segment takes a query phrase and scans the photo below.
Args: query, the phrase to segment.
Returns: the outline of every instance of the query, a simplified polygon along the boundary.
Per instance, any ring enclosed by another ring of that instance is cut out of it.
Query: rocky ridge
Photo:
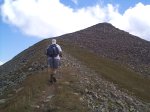
[[[20,85],[26,78],[28,76],[37,72],[38,71],[44,70],[47,66],[45,51],[46,47],[47,47],[48,41],[44,40],[45,41],[42,41],[25,50],[13,58],[13,59],[6,63],[2,66],[0,66],[0,96],[4,94],[5,91],[9,90],[9,88],[14,88]]]
[[[34,106],[32,104],[32,108],[34,108],[35,112],[41,112],[41,111],[45,112],[50,111],[55,112],[59,112],[62,108],[66,108],[68,109],[64,112],[70,112],[69,108],[72,112],[77,111],[74,109],[72,110],[73,107],[68,106],[68,107],[61,106],[56,103],[55,103],[53,99],[57,100],[61,100],[60,99],[61,94],[57,91],[63,87],[63,84],[65,88],[71,87],[73,90],[73,93],[69,90],[67,96],[63,96],[67,98],[73,94],[75,94],[74,95],[79,97],[80,103],[85,106],[86,110],[86,112],[148,112],[150,109],[150,104],[144,102],[140,100],[134,96],[128,93],[124,90],[119,89],[116,85],[111,82],[106,81],[106,80],[101,77],[101,74],[97,74],[97,73],[86,66],[83,63],[72,56],[68,54],[64,53],[63,56],[61,69],[58,72],[56,78],[57,76],[58,82],[57,87],[52,85],[44,91],[43,90],[44,94],[40,97],[43,97],[42,99],[40,98],[40,101],[35,103]],[[63,69],[67,67],[70,72],[66,72],[69,74],[62,74],[64,73]],[[67,102],[66,102],[61,101],[65,104],[60,104],[63,105],[67,105]],[[69,77],[69,79],[64,79],[65,76]],[[83,110],[79,110],[83,112],[85,111]],[[49,91],[49,93],[46,92]],[[72,101],[69,102],[72,103]]]
[[[66,53],[63,59],[63,66],[70,67],[72,71],[72,73],[67,75],[72,75],[72,77],[76,77],[78,79],[76,83],[75,81],[75,85],[69,84],[76,87],[76,93],[81,95],[81,96],[80,100],[86,102],[87,102],[88,107],[90,110],[90,112],[111,112],[109,111],[117,112],[121,111],[122,112],[139,112],[143,111],[144,112],[148,112],[150,109],[150,104],[148,103],[144,103],[134,96],[130,95],[124,90],[120,90],[116,85],[111,82],[109,82],[102,78],[100,74],[94,73],[96,72],[87,67],[81,62],[78,60],[67,54]]]
[[[78,79],[77,80],[73,82],[67,81],[68,79],[64,79],[66,80],[64,83],[67,85],[71,86],[74,90],[74,94],[80,96],[80,102],[84,103],[84,105],[86,105],[89,111],[90,112],[107,112],[111,111],[116,112],[120,111],[123,112],[148,112],[150,109],[150,104],[144,102],[132,95],[127,93],[125,90],[120,90],[119,87],[111,82],[106,81],[106,80],[101,77],[101,74],[98,74],[94,71],[83,64],[83,63],[72,56],[64,52],[63,54],[62,65],[61,67],[70,69],[71,72],[69,74],[65,74],[70,77]],[[31,105],[32,108],[35,108],[36,112],[38,111],[36,110],[42,110],[46,111],[49,110],[54,107],[55,107],[57,111],[57,105],[53,105],[53,98],[55,98],[55,94],[54,93],[56,92],[52,92],[52,90],[48,89],[47,90],[51,93],[53,93],[54,94],[46,94],[49,96],[41,96],[45,98],[42,100],[41,100],[39,105],[39,103],[35,105]],[[57,78],[61,79],[63,76],[62,71],[59,71],[59,74],[57,74]],[[1,102],[4,103],[6,102],[4,100],[8,101],[7,100],[7,99],[2,99]],[[51,107],[44,107],[46,106],[50,103],[47,102],[49,102],[51,103]],[[21,90],[16,90],[19,91],[15,93],[17,93]],[[58,95],[60,94],[58,93],[56,93]],[[40,70],[41,72],[40,68],[38,71]],[[43,92],[46,93],[46,91]],[[43,102],[45,103],[41,103],[42,102],[41,101]],[[51,98],[48,97],[50,96]]]
[[[60,36],[60,39],[69,43],[72,43],[81,47],[82,48],[87,49],[94,53],[95,53],[99,56],[105,57],[113,60],[125,65],[128,65],[129,68],[137,72],[142,75],[148,76],[149,78],[150,74],[150,42],[149,42],[138,37],[130,34],[129,33],[114,27],[114,26],[108,23],[102,23],[95,25],[86,29],[76,32]]]
[[[99,56],[110,58],[121,63],[129,65],[132,69],[144,75],[148,76],[150,72],[150,43],[139,38],[129,34],[126,32],[119,30],[111,25],[106,23],[102,23],[104,24],[99,24],[81,31],[61,36],[57,38],[64,42],[72,43],[81,47],[81,48],[90,50],[92,52],[96,52]],[[118,89],[118,87],[111,82],[106,81],[105,79],[101,78],[101,74],[98,74],[94,71],[90,69],[78,60],[74,58],[68,54],[65,54],[63,61],[64,67],[71,67],[73,77],[77,77],[79,80],[72,85],[72,86],[76,87],[76,94],[81,94],[81,101],[87,102],[89,109],[94,112],[114,111],[118,112],[119,111],[134,111],[132,112],[140,111],[144,111],[146,112],[150,110],[149,104],[141,101],[133,96],[126,93]],[[47,67],[45,53],[45,49],[49,43],[49,40],[44,40],[37,44],[36,44],[18,55],[7,63],[0,67],[0,95],[4,94],[4,91],[17,86],[26,79],[26,77],[32,74],[36,74],[36,72],[44,70]],[[1,101],[4,102],[3,98]]]

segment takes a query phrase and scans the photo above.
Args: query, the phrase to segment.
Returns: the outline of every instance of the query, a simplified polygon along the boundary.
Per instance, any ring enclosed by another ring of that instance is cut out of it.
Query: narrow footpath
[[[134,96],[131,93],[130,95],[125,92],[125,90],[121,90],[115,85],[111,82],[109,82],[102,78],[100,74],[94,73],[96,72],[92,70],[87,67],[81,62],[71,56],[65,53],[62,61],[62,65],[58,72],[56,76],[57,80],[57,84],[50,85],[44,90],[40,96],[36,101],[32,107],[34,108],[34,112],[120,112],[118,111],[125,112],[146,112],[150,111],[150,105],[149,103],[145,103],[138,99]]]

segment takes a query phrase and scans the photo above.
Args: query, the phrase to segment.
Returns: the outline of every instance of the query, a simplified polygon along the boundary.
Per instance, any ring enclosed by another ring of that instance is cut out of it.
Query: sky
[[[124,30],[145,40],[150,41],[150,0],[0,0],[0,65],[10,60],[19,53],[36,43],[46,38],[55,37],[60,35],[77,31],[91,26],[99,23],[106,22],[110,23],[119,29]]]

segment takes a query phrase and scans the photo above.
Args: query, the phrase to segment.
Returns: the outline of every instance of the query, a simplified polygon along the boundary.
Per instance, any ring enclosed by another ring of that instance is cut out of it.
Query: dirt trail
[[[141,111],[146,112],[150,110],[150,105],[147,103],[145,103],[121,90],[115,85],[111,82],[106,81],[105,79],[101,78],[101,76],[94,71],[88,68],[82,63],[76,59],[66,54],[65,55],[62,61],[62,67],[59,71],[56,77],[57,77],[58,80],[56,84],[50,86],[44,91],[43,92],[40,97],[36,102],[35,104],[35,108],[34,112],[75,112],[79,111],[84,112],[102,112],[107,111],[105,112],[114,111],[120,111],[124,112],[133,111],[131,112]]]
[[[34,112],[50,112],[50,106],[49,108],[50,105],[49,104],[52,97],[54,97],[57,91],[56,88],[57,90],[57,85],[55,84],[51,85],[48,86],[50,87],[47,87],[45,91],[42,91],[42,93],[39,98],[36,99],[38,100],[36,100],[34,105],[32,107],[34,108]]]
[[[76,84],[77,80],[76,73],[73,73],[75,72],[71,70],[75,69],[68,65],[72,64],[69,62],[68,64],[67,60],[68,60],[65,55],[62,61],[62,65],[60,69],[57,72],[56,76],[57,82],[53,84],[51,84],[47,83],[47,87],[46,88],[32,104],[34,104],[30,106],[33,108],[33,112],[70,112],[79,111],[77,110],[84,112],[88,112],[87,106],[86,102],[83,101],[81,94],[76,91]]]
[[[58,86],[59,86],[57,82],[52,84],[48,82],[48,78],[45,83],[47,83],[47,88],[46,86],[45,90],[43,90],[39,96],[34,102],[32,106],[34,108],[33,111],[34,112],[51,112],[52,111],[51,104],[51,100],[58,92]],[[57,76],[60,75],[60,69],[55,77],[58,79],[56,80],[60,80],[61,76]]]

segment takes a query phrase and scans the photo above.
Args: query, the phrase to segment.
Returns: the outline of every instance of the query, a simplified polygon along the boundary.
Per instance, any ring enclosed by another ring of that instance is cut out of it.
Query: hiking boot
[[[49,83],[52,84],[53,82],[52,78],[51,80],[50,78]]]
[[[50,77],[49,82],[51,83],[55,82],[53,80],[53,75],[55,74],[50,74]]]
[[[51,78],[53,79],[53,82],[57,82],[56,78],[55,77]]]

